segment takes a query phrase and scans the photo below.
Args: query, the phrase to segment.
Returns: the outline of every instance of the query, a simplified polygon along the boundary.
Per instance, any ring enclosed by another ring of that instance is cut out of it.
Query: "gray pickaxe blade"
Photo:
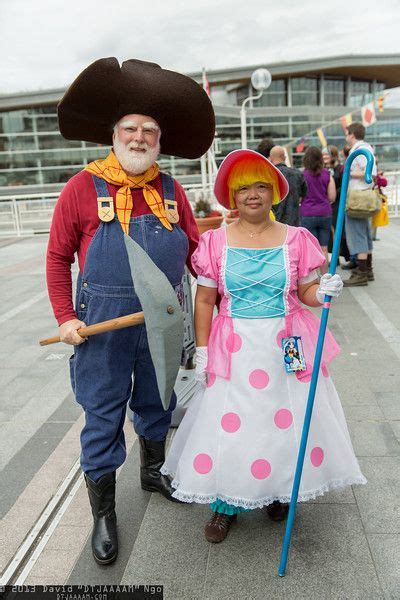
[[[184,331],[184,316],[175,292],[167,277],[155,264],[141,246],[125,234],[124,238],[136,294],[140,301],[144,315],[149,347],[156,374],[158,387],[162,403],[165,410],[169,407],[173,390],[181,361]]]

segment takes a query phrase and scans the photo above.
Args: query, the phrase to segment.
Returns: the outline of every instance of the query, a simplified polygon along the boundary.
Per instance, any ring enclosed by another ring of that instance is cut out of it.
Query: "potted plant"
[[[195,218],[200,234],[209,229],[215,229],[219,228],[223,220],[223,216],[221,212],[217,210],[213,210],[211,205],[209,201],[202,196],[194,203],[194,212]]]
[[[225,217],[225,222],[227,225],[237,220],[239,216],[239,213],[237,209],[229,210]]]

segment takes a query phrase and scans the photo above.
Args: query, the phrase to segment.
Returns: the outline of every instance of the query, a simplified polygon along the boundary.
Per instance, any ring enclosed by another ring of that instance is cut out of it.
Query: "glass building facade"
[[[247,125],[248,147],[255,149],[262,137],[271,136],[277,144],[291,146],[293,163],[297,166],[301,165],[302,154],[295,152],[295,140],[306,137],[306,145],[320,145],[317,135],[309,133],[320,127],[325,127],[328,143],[342,148],[345,142],[344,133],[340,123],[330,124],[345,113],[353,112],[353,120],[360,120],[360,108],[371,100],[376,99],[385,88],[385,83],[376,78],[362,80],[358,77],[334,75],[322,72],[308,75],[273,76],[272,84],[259,100],[254,101],[247,110]],[[70,141],[63,139],[58,130],[56,108],[57,102],[45,101],[45,93],[41,93],[36,100],[29,105],[29,98],[35,96],[27,94],[26,108],[13,108],[9,101],[7,110],[1,110],[1,100],[5,98],[0,96],[0,189],[3,195],[10,186],[35,186],[45,189],[50,185],[57,189],[92,160],[103,158],[108,150],[103,146],[77,141]],[[244,99],[254,94],[250,84],[251,68],[241,82],[225,83],[222,70],[220,83],[215,72],[211,85],[211,96],[216,114],[217,132],[215,147],[215,156],[217,164],[232,150],[240,147],[240,107]],[[384,107],[383,113],[377,112],[377,122],[367,129],[367,141],[374,146],[382,169],[397,171],[400,159],[400,101],[398,106]],[[181,183],[187,187],[201,182],[200,162],[160,156],[160,167],[180,179]],[[18,102],[21,107],[21,93]]]
[[[322,73],[318,76],[306,77],[290,77],[274,80],[259,100],[254,101],[252,107],[247,110],[248,138],[248,147],[256,149],[262,137],[272,137],[277,145],[290,145],[292,152],[292,159],[295,166],[300,166],[303,154],[295,151],[296,141],[305,138],[306,145],[321,145],[315,130],[320,127],[324,128],[328,143],[341,149],[345,143],[344,131],[338,119],[346,113],[352,113],[354,121],[361,120],[361,107],[378,98],[385,89],[385,84],[376,80],[363,81],[349,77],[330,76]],[[366,130],[366,139],[374,147],[381,168],[387,170],[398,170],[400,161],[400,99],[397,106],[384,107],[382,114],[376,107],[377,122]],[[218,116],[218,107],[216,107],[217,117],[218,149],[222,155],[240,146],[240,133],[238,123],[234,126],[232,117],[227,121]],[[254,94],[250,83],[228,92],[230,104],[235,104],[239,107],[245,98]]]

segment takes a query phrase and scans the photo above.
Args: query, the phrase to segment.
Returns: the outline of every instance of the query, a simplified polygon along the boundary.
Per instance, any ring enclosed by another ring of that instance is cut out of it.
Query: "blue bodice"
[[[273,248],[266,248],[260,249],[227,247],[225,270],[225,287],[230,296],[230,311],[232,317],[243,318],[266,318],[281,317],[285,315],[285,291],[287,280],[284,246]]]

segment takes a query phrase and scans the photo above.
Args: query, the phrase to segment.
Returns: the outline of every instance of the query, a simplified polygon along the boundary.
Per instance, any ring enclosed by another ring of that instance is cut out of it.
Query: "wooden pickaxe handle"
[[[77,332],[81,337],[85,337],[132,326],[144,323],[144,312],[138,312],[102,322],[78,329]],[[60,342],[61,341],[59,336],[55,336],[47,339],[40,340],[39,343],[42,346]]]

